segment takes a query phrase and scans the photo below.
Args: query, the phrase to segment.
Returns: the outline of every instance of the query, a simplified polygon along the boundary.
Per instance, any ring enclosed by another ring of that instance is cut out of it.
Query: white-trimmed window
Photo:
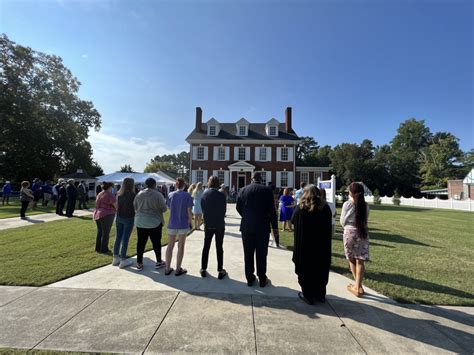
[[[238,160],[246,160],[246,148],[244,147],[239,147],[238,150]]]
[[[212,136],[216,136],[217,131],[216,126],[210,126],[209,129],[209,135]]]
[[[264,147],[263,147],[259,149],[259,160],[262,161],[266,161],[267,159],[267,149]]]
[[[197,160],[204,160],[204,147],[197,147]]]
[[[282,172],[281,173],[280,184],[285,187],[288,186],[288,172],[284,171]]]
[[[218,160],[225,160],[225,147],[219,147],[218,150]]]
[[[287,147],[282,147],[281,150],[281,160],[284,161],[288,161],[289,155],[289,151]]]
[[[204,174],[203,170],[197,170],[196,173],[196,183],[199,182],[204,183]]]
[[[262,171],[261,174],[261,184],[265,186],[267,185],[267,175],[265,171]]]
[[[321,181],[323,178],[323,173],[321,172],[316,172],[315,170],[314,175],[314,184],[317,185],[318,181],[318,177]]]
[[[221,185],[225,183],[225,171],[221,170],[220,169],[217,173],[217,176],[219,180],[219,184]]]
[[[301,179],[300,177],[301,182],[304,182],[305,184],[309,184],[309,172],[301,172]]]
[[[272,136],[277,136],[277,127],[275,126],[270,126],[269,129],[269,135]]]
[[[246,126],[239,126],[239,128],[238,135],[241,136],[246,136],[247,128]]]

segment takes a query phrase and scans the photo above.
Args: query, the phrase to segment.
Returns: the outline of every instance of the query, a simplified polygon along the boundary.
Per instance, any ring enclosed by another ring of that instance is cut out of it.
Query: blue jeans
[[[119,256],[123,259],[127,258],[126,257],[129,240],[133,229],[134,223],[134,218],[122,218],[118,216],[116,218],[116,237],[114,245],[113,254],[115,256]]]

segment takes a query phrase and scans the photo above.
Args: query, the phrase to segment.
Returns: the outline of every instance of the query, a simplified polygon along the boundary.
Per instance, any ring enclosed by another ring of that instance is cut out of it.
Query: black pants
[[[320,270],[312,272],[307,272],[298,274],[298,282],[301,287],[303,295],[308,299],[319,298],[325,297],[326,293],[326,286],[328,282],[329,274],[329,269],[325,270]]]
[[[57,201],[56,208],[56,214],[61,215],[63,215],[63,211],[66,200],[62,199],[60,199]]]
[[[269,238],[269,234],[242,234],[242,238],[244,251],[245,271],[246,278],[248,282],[253,282],[255,278],[254,271],[255,271],[254,264],[254,254],[256,257],[257,274],[260,281],[266,280],[267,258]]]
[[[79,196],[78,201],[78,209],[87,209],[86,200],[86,198],[84,194],[83,196]]]
[[[208,266],[209,251],[212,241],[214,235],[216,236],[215,241],[217,257],[217,265],[218,263],[217,271],[219,272],[223,270],[223,241],[225,228],[211,228],[205,227],[204,231],[205,233],[204,245],[202,253],[201,265],[201,269],[206,270]]]
[[[109,241],[110,231],[112,227],[115,216],[116,215],[112,214],[96,220],[97,229],[96,244],[95,251],[105,253],[109,251]]]
[[[143,228],[137,227],[137,263],[142,264],[143,262],[143,256],[148,239],[149,238],[151,240],[155,254],[157,263],[158,262],[162,261],[161,250],[162,226],[162,223],[158,227],[152,228]]]
[[[21,201],[21,204],[20,217],[24,218],[25,216],[26,218],[25,214],[29,204],[29,201]]]
[[[66,216],[68,217],[72,217],[75,209],[75,199],[68,199],[67,201],[66,212]]]

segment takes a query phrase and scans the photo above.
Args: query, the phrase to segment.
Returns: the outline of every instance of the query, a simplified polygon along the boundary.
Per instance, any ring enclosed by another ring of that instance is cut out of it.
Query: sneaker
[[[136,266],[137,270],[139,271],[143,270],[144,266],[142,263],[137,263]]]
[[[112,266],[118,266],[121,262],[120,257],[118,256],[113,256]]]
[[[221,270],[218,274],[218,279],[221,280],[227,275],[227,273],[225,269]]]
[[[205,269],[201,269],[200,272],[201,277],[203,277],[203,278],[207,276],[207,271]]]
[[[119,264],[119,268],[121,268],[121,269],[129,266],[133,264],[133,261],[129,259],[123,259],[125,260],[121,260]]]
[[[157,262],[156,261],[155,268],[155,269],[159,269],[167,265],[166,264],[162,259],[161,261]]]

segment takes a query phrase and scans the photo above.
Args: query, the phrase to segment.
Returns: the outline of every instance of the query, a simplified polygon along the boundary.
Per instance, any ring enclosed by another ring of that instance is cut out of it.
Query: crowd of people
[[[35,178],[32,184],[28,181],[21,181],[20,198],[21,205],[20,212],[20,219],[26,219],[26,212],[29,206],[32,211],[36,209],[40,201],[42,201],[41,206],[48,207],[50,200],[55,207],[56,214],[68,217],[72,217],[77,203],[79,209],[87,209],[88,193],[88,188],[84,181],[77,182],[73,179],[59,179],[57,183],[53,185],[48,181],[42,182],[39,178]],[[3,202],[9,203],[9,198],[11,195],[11,184],[7,181],[3,188]],[[7,192],[5,195],[5,188]]]
[[[170,193],[157,186],[153,178],[148,178],[142,191],[135,190],[133,179],[127,177],[115,195],[113,183],[103,183],[102,190],[97,196],[93,218],[97,226],[96,252],[112,254],[112,265],[124,268],[134,263],[127,257],[128,244],[134,225],[137,231],[137,270],[144,270],[143,257],[147,242],[151,240],[156,259],[155,269],[164,268],[164,274],[180,276],[188,272],[183,266],[186,237],[193,228],[199,230],[204,223],[204,243],[202,251],[200,275],[206,278],[210,246],[214,238],[216,246],[218,279],[225,278],[223,241],[225,233],[225,220],[227,197],[216,176],[210,176],[206,190],[201,182],[186,188],[183,178],[177,179],[174,187]],[[271,233],[278,248],[279,245],[278,213],[281,221],[288,222],[282,228],[294,233],[293,260],[301,289],[298,296],[308,304],[325,301],[331,258],[331,242],[334,231],[335,207],[326,201],[325,191],[313,185],[301,184],[300,188],[293,193],[286,188],[279,197],[272,188],[262,185],[260,173],[255,173],[250,184],[241,189],[236,198],[236,209],[242,218],[240,224],[244,253],[245,276],[249,287],[253,286],[258,277],[259,286],[264,287],[270,283],[267,274],[267,257]],[[359,298],[365,293],[362,284],[365,270],[364,263],[369,258],[368,219],[369,210],[364,198],[363,186],[353,182],[349,188],[350,199],[343,205],[340,221],[344,229],[343,239],[345,252],[355,283],[347,285],[347,290]],[[167,228],[168,243],[163,261],[161,250],[162,228]],[[116,234],[113,251],[109,251],[109,237],[115,218]],[[177,241],[178,247],[175,269],[172,266],[173,251]],[[163,215],[169,208],[170,214],[166,227]]]

